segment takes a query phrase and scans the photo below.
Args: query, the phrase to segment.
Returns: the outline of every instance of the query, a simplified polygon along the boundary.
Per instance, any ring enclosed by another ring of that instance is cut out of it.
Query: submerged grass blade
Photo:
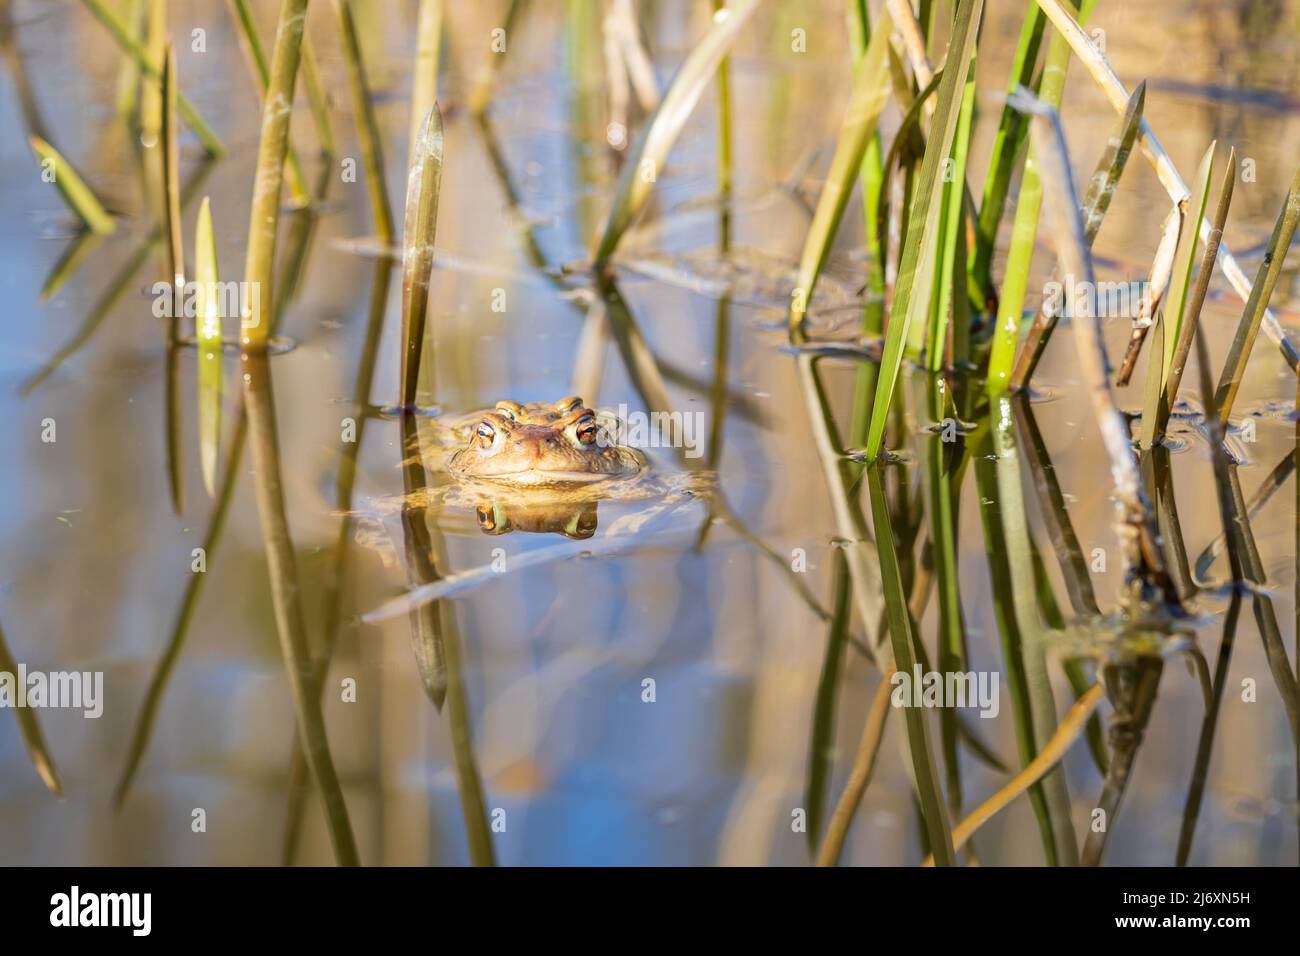
[[[1057,732],[1056,709],[1048,667],[1048,634],[1038,613],[1036,578],[1033,561],[1033,548],[1025,506],[1019,447],[1015,435],[1015,409],[1013,396],[1004,393],[992,401],[990,429],[995,456],[995,477],[1006,557],[1011,609],[1017,623],[1019,669],[1023,675],[1024,696],[1032,733],[1030,753],[1035,752]],[[1064,774],[1053,772],[1042,783],[1045,818],[1054,846],[1054,859],[1058,865],[1072,866],[1078,862],[1078,850],[1073,831],[1069,797]]]
[[[246,350],[264,350],[267,344],[272,303],[273,267],[293,95],[305,25],[307,0],[282,0],[273,51],[267,95],[264,99],[244,274],[248,290],[241,305],[241,345]]]
[[[759,4],[759,0],[739,0],[714,17],[713,26],[689,54],[625,162],[616,188],[615,197],[601,237],[593,254],[594,265],[601,268],[608,261],[644,205],[674,143],[715,73],[719,64],[742,27]]]
[[[49,143],[33,133],[29,138],[29,142],[42,168],[42,178],[53,183],[68,206],[82,221],[91,232],[101,235],[111,234],[116,228],[115,221],[72,165]]]
[[[406,195],[403,248],[401,400],[404,407],[411,410],[416,403],[428,304],[429,287],[433,263],[443,157],[444,140],[441,114],[436,102],[424,119],[409,175]]]
[[[47,788],[57,797],[62,798],[64,794],[61,780],[43,735],[34,707],[14,707],[17,721],[28,753],[38,774]],[[5,639],[3,627],[0,627],[0,673],[15,676],[18,672],[18,666],[11,654]]]
[[[1175,864],[1184,867],[1189,859],[1211,759],[1216,729],[1235,641],[1243,591],[1236,585],[1243,580],[1243,562],[1246,549],[1242,540],[1242,531],[1249,523],[1249,513],[1238,511],[1230,474],[1231,468],[1223,442],[1224,422],[1213,413],[1213,390],[1209,368],[1209,354],[1198,324],[1192,332],[1197,351],[1198,379],[1210,433],[1211,454],[1221,523],[1224,535],[1231,542],[1228,552],[1233,584],[1229,607],[1226,612],[1211,687],[1211,698],[1202,721],[1195,760],[1184,807]],[[1232,183],[1230,179],[1225,186],[1226,192]]]
[[[939,197],[944,184],[938,173],[951,148],[960,111],[958,90],[963,88],[975,45],[984,0],[962,0],[957,8],[946,68],[938,90],[931,130],[908,220],[906,246],[902,253],[873,405],[865,450],[868,457],[873,459],[881,451],[888,414],[901,365],[909,326],[929,313],[935,255],[939,244]]]
[[[851,589],[847,566],[842,553],[835,555],[833,591],[834,595],[832,617],[828,629],[826,647],[818,682],[811,725],[805,804],[808,811],[807,839],[810,850],[815,851],[821,835],[826,796],[833,771],[836,705],[843,668],[851,611]]]
[[[1058,763],[1086,725],[1092,713],[1102,700],[1104,693],[1102,685],[1098,682],[1085,692],[1072,706],[1042,750],[1021,772],[958,824],[953,833],[953,849],[960,849],[970,838],[976,830],[1048,772]],[[933,861],[928,859],[924,865],[931,865]]]
[[[796,361],[809,419],[836,521],[837,532],[844,542],[843,553],[848,564],[854,599],[861,620],[872,624],[881,618],[884,602],[879,567],[880,561],[862,512],[859,494],[853,492],[853,483],[823,384],[818,376],[814,356],[801,353]],[[876,644],[883,642],[884,634],[877,634],[874,639]]]
[[[217,291],[219,275],[214,229],[211,215],[209,198],[205,196],[199,209],[195,239],[195,282],[197,287],[195,320],[198,360],[198,418],[201,468],[206,490],[211,497],[215,494],[215,479],[220,437],[222,376],[222,325]]]
[[[276,626],[293,700],[297,727],[313,782],[319,792],[337,862],[341,865],[357,865],[359,861],[346,805],[330,753],[307,638],[295,552],[287,519],[268,352],[261,350],[243,355],[243,393],[248,417],[255,490],[265,546]]]
[[[885,605],[895,668],[906,674],[914,674],[913,635],[898,557],[896,552],[888,505],[878,462],[871,462],[866,471],[878,549]],[[916,706],[905,706],[904,710],[913,778],[929,843],[937,865],[950,866],[955,863],[946,807],[940,788],[928,731],[926,711]]]
[[[805,239],[789,317],[791,329],[796,332],[801,328],[819,275],[825,263],[855,184],[860,175],[865,154],[876,133],[879,119],[889,94],[886,52],[889,48],[890,21],[888,15],[883,12],[859,66],[850,100],[839,133],[829,173],[822,189],[809,231]]]
[[[113,795],[114,809],[120,809],[128,793],[152,735],[153,726],[171,675],[178,660],[189,632],[189,626],[209,573],[190,574],[166,644],[155,667],[134,725],[126,759]],[[225,523],[239,478],[244,472],[243,456],[247,433],[247,416],[242,397],[227,445],[227,456],[202,544],[211,571],[212,563],[219,549]],[[271,334],[277,329],[304,269],[318,217],[308,211],[301,211],[293,215],[286,246],[275,314],[271,318]],[[196,192],[203,178],[201,174],[187,190]],[[202,167],[203,173],[213,164],[209,161]]]
[[[887,666],[871,702],[867,719],[849,778],[833,813],[816,860],[818,867],[835,866],[840,859],[850,826],[873,772],[890,708],[893,668]]]
[[[155,224],[148,235],[133,249],[128,259],[94,303],[78,330],[39,370],[23,382],[20,388],[21,394],[27,395],[45,381],[86,344],[130,288],[135,277],[163,238],[161,225]],[[198,168],[182,197],[182,207],[187,206],[210,172],[214,162],[209,160]]]
[[[44,281],[40,294],[40,302],[45,303],[55,296],[98,246],[102,237],[89,230],[81,230],[69,242]]]

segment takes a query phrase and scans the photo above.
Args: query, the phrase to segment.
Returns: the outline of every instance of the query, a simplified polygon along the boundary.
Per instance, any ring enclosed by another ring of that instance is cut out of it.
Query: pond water
[[[373,257],[372,225],[358,145],[330,6],[313,3],[309,24],[339,134],[339,155],[323,168],[304,96],[294,114],[295,147],[326,195],[313,212],[285,216],[279,254],[303,258],[269,363],[287,515],[311,649],[331,653],[322,695],[325,728],[360,860],[367,864],[466,864],[509,864],[804,864],[848,778],[881,673],[858,649],[876,642],[879,622],[852,617],[849,642],[830,634],[842,540],[797,359],[785,345],[789,288],[849,91],[851,59],[841,2],[765,3],[732,54],[733,159],[728,248],[721,250],[715,89],[710,85],[658,179],[648,212],[617,252],[613,293],[562,267],[588,259],[615,188],[618,158],[605,142],[605,90],[586,84],[561,2],[525,3],[482,124],[465,107],[506,4],[449,4],[440,91],[446,134],[425,388],[445,417],[494,405],[582,396],[592,406],[643,416],[657,386],[703,437],[697,458],[649,448],[657,494],[599,502],[590,538],[530,532],[488,535],[464,501],[401,514],[400,496],[447,478],[407,467],[398,417],[401,275]],[[121,56],[107,33],[79,4],[12,1],[0,91],[0,422],[0,624],[10,656],[29,670],[103,672],[103,716],[49,709],[36,713],[65,795],[56,800],[35,769],[14,711],[0,714],[0,862],[11,864],[329,864],[336,859],[322,806],[294,758],[295,711],[277,629],[252,458],[242,452],[220,540],[205,541],[214,509],[199,467],[195,349],[178,350],[184,507],[171,508],[165,436],[166,339],[148,291],[162,267],[156,249],[136,265],[107,309],[100,304],[150,230],[138,159],[113,103]],[[1146,115],[1187,179],[1210,140],[1234,144],[1253,172],[1239,181],[1226,239],[1253,277],[1300,147],[1294,3],[1101,2],[1093,20],[1124,83],[1149,80]],[[1236,412],[1256,427],[1236,444],[1247,502],[1282,464],[1282,485],[1250,517],[1268,583],[1242,606],[1189,861],[1194,864],[1294,864],[1297,857],[1296,749],[1258,624],[1269,601],[1293,662],[1295,647],[1294,380],[1274,345],[1261,335]],[[230,149],[208,167],[191,132],[181,136],[181,180],[194,194],[183,214],[188,249],[199,199],[211,196],[223,278],[241,269],[259,127],[258,99],[225,4],[199,0],[169,5],[181,84]],[[1190,656],[1171,653],[1104,859],[1107,864],[1173,864],[1206,707]],[[1033,412],[1103,611],[1114,610],[1121,584],[1109,470],[1066,328],[1046,352]],[[957,559],[970,671],[1002,675],[997,716],[962,718],[1005,765],[1021,765],[981,510],[990,504],[969,467],[960,488]],[[903,718],[894,714],[840,862],[858,865],[917,864],[924,858]],[[404,191],[415,4],[356,2],[395,211]],[[1134,155],[1095,246],[1102,278],[1144,278],[1169,203],[1149,164]],[[48,302],[41,289],[73,236],[69,214],[27,148],[35,121],[120,218]],[[980,182],[1020,24],[1022,4],[989,0],[981,41],[971,182]],[[1222,533],[1208,443],[1192,418],[1171,458],[1183,536],[1192,561]],[[636,5],[661,90],[709,23],[708,3],[667,0]],[[862,223],[849,215],[814,303],[815,321],[849,333],[860,315]],[[983,865],[1042,865],[1046,856],[1032,802],[1022,797],[980,829],[973,843]],[[1090,171],[1117,117],[1076,61],[1062,110],[1076,172]],[[906,375],[908,455],[886,472],[900,515],[922,511],[927,449],[923,374]],[[1103,780],[1082,742],[1064,760],[1072,826],[1082,845]],[[413,585],[497,563],[434,606],[435,624],[392,607]],[[830,407],[847,435],[859,358],[839,354],[816,363]],[[1241,311],[1235,294],[1217,280],[1200,322],[1220,363]],[[961,746],[961,807],[968,813],[1009,779]],[[1022,496],[1048,579],[1069,615],[1058,557],[1027,472]],[[1214,671],[1228,598],[1199,601],[1194,642]],[[150,732],[120,809],[113,800],[148,700],[157,698]],[[1286,269],[1272,303],[1284,327],[1296,330],[1293,269]],[[226,427],[238,419],[240,359],[226,354]],[[1045,229],[1029,288],[1040,289],[1055,258]],[[916,625],[933,654],[939,603],[931,599]],[[1049,647],[1058,713],[1074,697]],[[1126,411],[1142,407],[1141,373],[1118,396]],[[1112,357],[1123,353],[1128,321],[1106,326]],[[268,40],[277,3],[251,5]],[[152,699],[150,686],[170,646],[177,652]],[[436,652],[412,634],[431,625],[441,635]],[[793,29],[806,30],[806,53],[790,50]],[[180,642],[176,621],[197,582]],[[235,448],[226,432],[217,479]],[[1229,576],[1222,556],[1205,577]]]

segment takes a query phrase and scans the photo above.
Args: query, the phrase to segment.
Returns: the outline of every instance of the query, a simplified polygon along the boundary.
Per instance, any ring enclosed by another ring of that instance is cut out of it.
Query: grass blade
[[[1244,375],[1250,352],[1262,323],[1268,313],[1267,306],[1282,270],[1300,218],[1300,166],[1297,166],[1286,200],[1280,210],[1231,346],[1216,390],[1214,407],[1223,423],[1227,423]]]
[[[44,382],[87,343],[130,288],[135,277],[162,239],[162,227],[156,223],[133,250],[124,264],[93,304],[78,330],[66,344],[59,348],[41,368],[21,384],[19,392],[25,396]],[[182,207],[187,206],[211,171],[214,162],[207,160],[197,169],[182,196]]]
[[[858,70],[850,100],[840,129],[832,162],[804,243],[790,314],[791,329],[796,332],[801,328],[820,272],[824,266],[855,184],[861,172],[865,154],[876,133],[879,119],[889,94],[886,54],[888,50],[891,24],[886,12],[882,14]]]
[[[998,233],[1013,175],[1028,129],[1024,116],[1009,104],[1004,104],[992,145],[978,216],[975,247],[971,257],[969,271],[976,284],[987,291],[993,288],[991,266]],[[1013,60],[1010,79],[1007,86],[1007,96],[1019,87],[1030,88],[1046,20],[1037,6],[1028,6]]]
[[[1143,407],[1139,444],[1142,449],[1150,449],[1162,434],[1170,411],[1165,399],[1176,353],[1183,338],[1184,316],[1192,279],[1192,270],[1199,241],[1200,226],[1205,214],[1213,170],[1216,142],[1212,142],[1204,154],[1198,170],[1195,189],[1188,207],[1190,228],[1184,228],[1174,263],[1169,293],[1161,321],[1161,349],[1152,349],[1148,358],[1146,400]]]
[[[1230,151],[1209,236],[1206,242],[1194,288],[1188,304],[1177,344],[1172,354],[1165,391],[1159,412],[1160,416],[1155,433],[1157,438],[1163,437],[1171,411],[1175,404],[1203,305],[1207,295],[1234,190],[1236,167],[1236,150],[1234,146]]]
[[[60,777],[42,733],[34,707],[14,707],[17,721],[27,750],[34,766],[46,787],[57,797],[62,798],[64,793]],[[13,658],[5,640],[3,627],[0,627],[0,673],[16,676],[19,667]]]
[[[353,13],[351,0],[333,0],[344,56],[358,137],[376,232],[380,242],[385,247],[391,246],[394,241],[395,232],[384,172],[382,140],[373,108],[370,91]]]
[[[988,365],[986,391],[991,398],[1003,393],[1009,386],[1019,340],[1022,316],[1043,199],[1043,186],[1039,170],[1040,158],[1031,138],[1031,146],[1025,162],[995,326]],[[1059,108],[1065,88],[1066,72],[1070,59],[1070,47],[1059,32],[1054,32],[1050,38],[1038,95],[1041,102],[1053,109]],[[1078,7],[1080,21],[1085,23],[1097,0],[1082,0]]]
[[[945,71],[938,90],[931,132],[909,216],[906,246],[902,254],[870,420],[865,452],[870,459],[881,451],[888,412],[899,373],[910,324],[928,313],[932,287],[923,277],[933,269],[938,240],[940,204],[938,198],[944,184],[939,176],[940,166],[951,150],[959,112],[958,86],[964,83],[974,49],[983,0],[965,0],[958,5]]]
[[[490,104],[497,78],[504,63],[507,52],[514,43],[514,28],[523,5],[523,0],[509,0],[505,15],[500,27],[505,43],[500,51],[493,49],[485,62],[470,94],[468,103],[471,114],[477,117],[485,114]]]
[[[215,238],[209,199],[205,196],[199,209],[195,240],[195,282],[197,287],[195,320],[198,357],[198,405],[200,457],[205,487],[210,497],[215,494],[215,479],[220,437],[222,377],[222,318],[217,294],[219,275]]]
[[[161,83],[161,70],[159,66],[151,62],[145,49],[119,17],[103,0],[81,0],[96,19],[105,26],[125,53],[130,56],[147,79],[156,84]],[[178,91],[178,106],[181,117],[196,136],[210,157],[216,158],[224,155],[224,146],[184,94]]]
[[[116,227],[115,222],[73,166],[51,144],[33,133],[28,137],[31,147],[42,167],[42,177],[53,183],[68,206],[81,220],[90,231],[99,235],[112,234]]]

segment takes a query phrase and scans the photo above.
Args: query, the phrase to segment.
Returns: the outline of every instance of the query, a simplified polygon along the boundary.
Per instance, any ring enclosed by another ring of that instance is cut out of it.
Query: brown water
[[[648,215],[620,251],[619,287],[679,409],[714,417],[713,382],[727,383],[716,486],[751,539],[720,523],[695,547],[709,503],[690,499],[664,520],[669,535],[617,554],[600,550],[616,520],[642,514],[644,501],[602,502],[591,558],[510,562],[565,540],[552,535],[484,536],[464,509],[429,518],[444,540],[443,573],[490,564],[502,548],[508,570],[448,601],[465,712],[430,704],[404,614],[377,625],[356,620],[407,589],[400,530],[384,507],[404,491],[400,427],[377,411],[397,399],[400,280],[392,278],[352,500],[338,642],[322,695],[328,736],[363,863],[468,863],[464,805],[477,778],[497,863],[807,864],[810,846],[791,823],[805,808],[815,707],[829,627],[795,591],[790,555],[806,552],[805,588],[830,607],[837,532],[793,358],[783,350],[785,297],[816,195],[846,98],[850,66],[841,3],[769,3],[746,29],[733,60],[735,152],[731,270],[718,266],[715,103],[709,91],[662,174]],[[8,439],[0,470],[0,619],[11,655],[30,669],[104,672],[104,716],[49,710],[37,714],[67,796],[56,801],[35,773],[13,714],[0,713],[0,863],[275,864],[286,829],[294,713],[275,629],[264,546],[247,459],[143,760],[121,811],[111,802],[152,673],[166,645],[213,508],[199,477],[193,351],[182,351],[185,509],[171,513],[164,452],[163,337],[146,292],[160,266],[152,255],[83,346],[27,395],[19,389],[79,328],[148,227],[135,156],[111,105],[119,57],[106,33],[75,4],[12,3],[17,58],[0,81],[0,279],[8,309],[0,330],[0,413]],[[513,399],[553,400],[577,390],[604,408],[645,409],[613,334],[547,271],[587,256],[617,176],[597,90],[574,88],[561,3],[527,4],[484,130],[462,108],[501,5],[452,4],[441,92],[447,136],[432,304],[437,404],[455,413]],[[1300,147],[1294,4],[1104,2],[1094,19],[1123,80],[1150,79],[1146,114],[1187,179],[1211,137],[1255,162],[1256,181],[1239,183],[1226,240],[1252,276]],[[281,331],[295,347],[272,358],[282,469],[311,642],[323,643],[341,525],[336,493],[377,266],[351,242],[372,232],[363,176],[345,183],[335,167]],[[1297,855],[1295,750],[1251,613],[1243,608],[1191,863],[1291,864]],[[223,3],[176,2],[171,13],[183,85],[231,149],[200,186],[212,199],[223,272],[232,279],[241,265],[258,125],[257,102]],[[1168,661],[1157,704],[1105,857],[1110,864],[1172,864],[1204,707],[1196,679],[1177,657]],[[1085,552],[1115,549],[1108,465],[1074,371],[1073,343],[1061,335],[1037,375],[1054,398],[1034,410]],[[124,217],[55,298],[42,305],[39,290],[71,234],[66,212],[29,155],[18,67],[51,138]],[[877,768],[843,855],[848,864],[911,864],[922,859],[901,719],[891,718]],[[402,191],[414,4],[358,2],[394,200]],[[1240,476],[1247,499],[1294,446],[1294,379],[1262,335],[1237,410],[1259,418]],[[1107,278],[1142,278],[1169,204],[1150,167],[1135,154],[1095,248]],[[968,473],[962,496],[959,563],[972,670],[1002,670],[976,483]],[[1289,481],[1252,520],[1284,639],[1294,660],[1294,498]],[[1019,26],[1019,3],[989,2],[978,67],[983,98],[972,154],[979,182]],[[844,654],[834,711],[828,811],[842,789],[880,673],[851,648]],[[1206,441],[1195,436],[1173,457],[1184,537],[1193,558],[1221,532]],[[707,24],[706,3],[638,4],[661,87]],[[1090,170],[1115,117],[1076,62],[1063,112],[1076,170]],[[1044,858],[1033,811],[1023,797],[979,831],[983,864],[1040,864]],[[333,97],[342,156],[358,157],[332,16],[318,3],[309,23]],[[1101,779],[1081,744],[1065,760],[1076,834],[1085,833]],[[856,297],[860,233],[850,216],[820,302]],[[1240,311],[1237,299],[1220,283],[1201,320],[1220,361]],[[298,862],[334,860],[318,799],[308,796]],[[1018,762],[1006,684],[999,719],[971,721],[1006,763]],[[964,807],[969,811],[1007,779],[963,752]],[[836,413],[847,423],[855,369],[848,359],[820,363]],[[316,156],[311,120],[302,102],[293,128],[303,158]],[[1289,269],[1272,302],[1290,329],[1294,273]],[[1092,575],[1102,609],[1114,607],[1119,574]],[[1059,595],[1057,568],[1032,500],[1027,509]],[[1213,668],[1221,623],[1207,620],[1198,641]],[[182,138],[183,183],[201,166],[197,142]],[[473,766],[454,759],[453,730],[471,733]],[[681,472],[672,452],[652,451],[657,475]],[[789,52],[791,29],[807,30],[808,53]],[[1126,322],[1107,330],[1113,355],[1128,338]],[[227,356],[227,395],[237,395],[237,358]],[[1141,408],[1140,383],[1120,393],[1125,408]],[[276,4],[254,4],[267,37]],[[1053,685],[1062,710],[1071,693],[1056,667]],[[920,627],[929,642],[937,619],[933,600]],[[1246,678],[1258,682],[1257,702],[1239,700]],[[738,277],[721,307],[717,277]],[[45,418],[57,422],[57,442],[40,440]],[[204,28],[206,53],[181,41]],[[1045,274],[1053,256],[1045,244],[1034,265]],[[901,474],[920,481],[919,456]],[[197,203],[184,213],[188,243]]]

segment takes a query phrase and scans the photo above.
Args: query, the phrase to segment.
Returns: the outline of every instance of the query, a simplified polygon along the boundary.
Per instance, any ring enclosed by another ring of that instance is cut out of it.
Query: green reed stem
[[[268,339],[269,321],[273,300],[272,292],[274,258],[294,87],[305,25],[307,0],[282,0],[273,50],[269,83],[264,103],[247,246],[245,277],[248,288],[241,309],[241,345],[246,350],[265,350]]]
[[[1022,317],[1043,201],[1043,190],[1039,169],[1039,158],[1031,142],[1022,178],[989,361],[986,390],[991,398],[999,395],[1008,388],[1019,341]],[[1042,102],[1054,109],[1059,108],[1065,88],[1066,74],[1071,55],[1070,43],[1058,32],[1053,32],[1049,41],[1038,95]],[[1083,0],[1078,6],[1079,22],[1086,22],[1096,4],[1096,0]]]
[[[444,144],[441,112],[435,103],[424,119],[408,181],[403,242],[403,272],[401,394],[404,408],[413,409],[416,403],[421,355],[423,347],[437,223]]]
[[[269,70],[264,49],[247,0],[228,0],[229,8],[248,50],[250,63],[259,94],[264,101],[269,80]],[[298,156],[291,143],[287,147],[287,182],[291,204],[295,208],[302,208],[310,201],[310,194]]]
[[[413,69],[409,142],[409,160],[413,165],[424,120],[437,100],[444,11],[444,0],[420,0],[418,11],[415,60]]]
[[[91,13],[106,27],[119,45],[134,61],[146,78],[155,84],[161,83],[161,68],[150,61],[145,49],[113,10],[109,8],[103,0],[82,0]],[[208,154],[215,158],[224,154],[224,147],[219,139],[183,93],[178,92],[178,103],[180,115],[199,140]]]
[[[205,196],[200,206],[195,235],[195,280],[197,288],[195,325],[198,360],[198,409],[201,467],[206,490],[211,497],[215,494],[215,479],[220,439],[222,378],[222,318],[218,292],[219,273],[215,235],[211,214],[209,198]]]
[[[351,0],[333,0],[347,70],[348,82],[373,218],[380,243],[387,248],[395,242],[395,232],[384,171],[382,140],[375,114],[353,13]]]

